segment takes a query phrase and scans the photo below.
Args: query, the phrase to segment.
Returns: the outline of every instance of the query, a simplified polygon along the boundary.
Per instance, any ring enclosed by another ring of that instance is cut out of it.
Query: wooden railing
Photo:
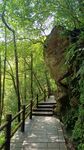
[[[38,107],[39,102],[43,100],[43,98],[45,102],[46,98],[46,94],[45,90],[43,94],[39,96],[37,93],[37,96],[32,100],[30,100],[30,102],[27,106],[23,105],[22,104],[22,109],[13,117],[12,118],[12,114],[7,114],[6,117],[6,122],[1,126],[0,127],[0,133],[3,132],[5,132],[5,135],[4,133],[5,138],[3,143],[0,147],[0,150],[4,148],[4,150],[10,150],[10,141],[13,136],[20,127],[21,127],[21,132],[24,132],[25,130],[25,120],[29,115],[31,120],[32,118],[32,111],[34,107]],[[21,119],[20,122],[19,121],[13,130],[12,129],[12,124],[17,118],[18,120],[19,115]]]

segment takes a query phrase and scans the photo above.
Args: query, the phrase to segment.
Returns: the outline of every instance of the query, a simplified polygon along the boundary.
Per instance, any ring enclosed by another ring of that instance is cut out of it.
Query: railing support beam
[[[31,99],[30,104],[30,119],[32,119],[32,109],[33,103]]]
[[[6,116],[6,120],[8,123],[6,127],[6,131],[5,140],[6,138],[5,150],[10,150],[10,145],[11,133],[11,124],[12,116],[13,115],[9,114]]]
[[[23,111],[22,116],[22,121],[21,132],[24,132],[25,130],[25,105],[22,106]]]
[[[37,109],[38,107],[38,93],[37,95]]]
[[[44,90],[44,101],[46,101],[46,90]]]

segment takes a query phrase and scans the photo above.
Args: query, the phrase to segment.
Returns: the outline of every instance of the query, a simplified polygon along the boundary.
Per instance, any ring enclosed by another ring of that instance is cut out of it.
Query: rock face
[[[47,65],[50,70],[51,74],[51,75],[55,81],[58,86],[58,93],[57,91],[58,102],[61,109],[62,106],[60,102],[59,102],[62,97],[66,96],[66,88],[63,87],[60,81],[62,79],[63,79],[64,74],[66,74],[67,70],[65,63],[65,55],[66,49],[69,45],[69,38],[66,37],[68,36],[64,36],[63,33],[64,29],[61,27],[54,27],[50,34],[47,38],[44,43],[44,58]]]
[[[62,27],[54,27],[50,34],[47,38],[44,44],[44,58],[47,65],[50,69],[51,74],[53,78],[54,78],[56,82],[60,79],[66,70],[65,62],[64,58],[65,54],[65,50],[69,44],[69,40],[64,36],[62,34],[63,30]]]

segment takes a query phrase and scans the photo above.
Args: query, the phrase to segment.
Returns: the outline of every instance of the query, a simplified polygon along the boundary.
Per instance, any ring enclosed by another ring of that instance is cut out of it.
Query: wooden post
[[[8,123],[6,127],[6,131],[5,140],[6,138],[5,150],[10,150],[10,145],[11,133],[11,124],[12,116],[13,115],[9,114],[6,116],[6,120]]]
[[[32,108],[33,104],[31,99],[30,104],[30,119],[32,119]]]
[[[46,101],[46,90],[44,90],[44,101]]]
[[[33,54],[31,52],[31,97],[33,101]]]
[[[38,107],[38,93],[37,95],[37,109]]]
[[[48,98],[50,98],[50,93],[48,91]]]
[[[21,128],[21,132],[24,132],[25,130],[25,105],[22,106],[23,111],[22,116],[22,123]]]

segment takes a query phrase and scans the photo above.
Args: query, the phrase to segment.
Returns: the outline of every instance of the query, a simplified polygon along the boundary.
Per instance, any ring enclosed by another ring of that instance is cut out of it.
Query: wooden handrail
[[[24,108],[27,109],[30,107],[30,104],[29,104]]]
[[[4,148],[6,144],[6,142],[5,140],[1,146],[0,145],[0,150]]]
[[[25,106],[26,105],[23,105],[21,110],[12,118],[12,115],[10,114],[9,113],[6,117],[6,121],[0,128],[0,132],[3,132],[6,128],[5,136],[5,140],[2,144],[0,148],[0,150],[3,148],[5,148],[5,150],[10,150],[10,141],[14,134],[15,134],[19,127],[21,127],[21,132],[24,132],[25,128],[25,119],[26,119],[28,115],[30,115],[30,119],[32,119],[32,111],[33,107],[37,106],[38,108],[38,103],[45,98],[44,97],[43,95],[43,99],[40,99],[40,97],[37,93],[37,96],[32,100],[31,100],[29,104]],[[15,122],[15,119],[17,119],[19,115],[22,115],[22,118],[20,122],[18,122],[18,123],[13,131],[12,130],[12,126],[11,125],[14,120]],[[43,94],[44,93],[42,93],[41,98]]]
[[[22,110],[19,112],[12,118],[11,122],[15,120],[21,113],[22,115],[23,110]]]
[[[10,114],[8,115],[7,116],[6,122],[0,127],[0,132],[4,131],[4,129],[6,129],[5,138],[5,140],[0,147],[0,150],[1,150],[4,146],[5,150],[10,150],[10,140],[19,128],[20,127],[21,127],[21,131],[24,132],[25,124],[25,120],[27,115],[29,115],[29,111],[28,114],[24,111],[27,110],[29,108],[30,104],[28,105],[23,109],[23,107],[20,112],[18,112],[12,119],[12,115]],[[18,118],[19,114],[20,116],[22,113],[23,118],[22,116],[22,119],[18,124],[12,132],[11,128],[11,125],[14,120]],[[11,120],[9,117],[11,115]]]
[[[44,90],[43,94],[42,92],[43,98],[44,99],[39,99],[39,95],[37,93],[37,96],[33,99],[35,100],[31,100],[30,103],[30,119],[32,119],[32,111],[35,106],[39,107],[38,106],[38,103],[42,100],[46,101],[46,95],[47,97],[46,90]]]
[[[0,131],[1,131],[7,126],[8,122],[6,122],[1,126],[0,127]]]
[[[19,126],[20,128],[22,124],[22,120],[16,127],[11,134],[11,139],[13,136],[19,128]]]

